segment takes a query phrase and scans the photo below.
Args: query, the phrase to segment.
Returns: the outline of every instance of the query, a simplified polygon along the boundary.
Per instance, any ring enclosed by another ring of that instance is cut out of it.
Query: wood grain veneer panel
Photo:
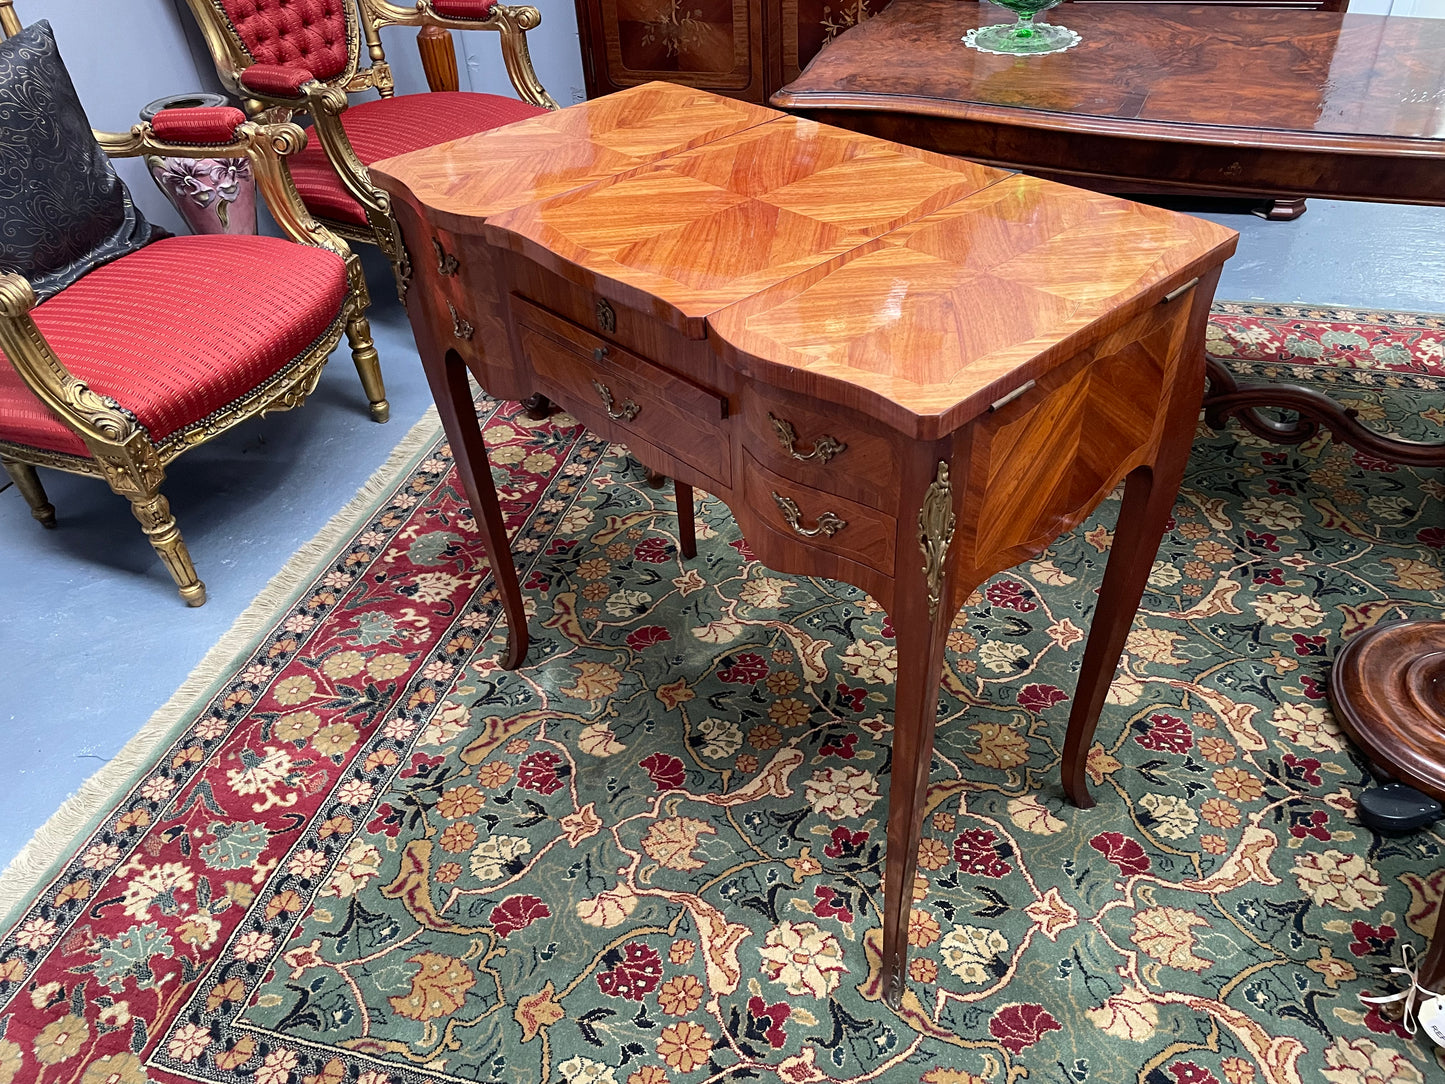
[[[863,411],[912,435],[934,438],[975,417],[994,401],[1069,355],[1075,339],[1098,320],[1120,324],[1164,293],[1163,286],[1204,266],[1209,249],[1233,250],[1233,232],[1204,221],[1023,176],[1012,176],[796,278],[713,315],[709,325],[742,359],[743,371],[776,385]]]
[[[744,452],[742,458],[742,499],[757,518],[782,537],[817,552],[826,553],[869,567],[886,576],[893,575],[897,519],[879,510],[832,493],[816,491],[763,467],[750,453]],[[844,524],[834,533],[802,534],[788,523],[778,501],[778,497],[793,501],[797,507],[802,531],[815,531],[823,517],[832,516]]]
[[[1007,177],[1001,171],[791,118],[781,118],[592,185],[498,215],[488,223],[487,239],[523,254],[544,267],[634,307],[656,311],[695,338],[703,337],[703,318],[723,306],[760,291]]]
[[[643,438],[691,465],[711,480],[727,485],[731,480],[731,445],[723,425],[727,412],[727,396],[698,385],[519,298],[512,299],[522,356],[537,376],[543,390],[562,393],[569,407],[593,430],[630,445]]]
[[[488,216],[622,173],[665,156],[719,139],[782,116],[774,110],[685,87],[653,82],[582,104],[372,164],[369,168],[373,181],[394,194],[405,193],[429,210],[432,220],[463,232],[477,232]]]
[[[1179,387],[1176,374],[1191,312],[1186,305],[1170,304],[1150,308],[1040,380],[1024,394],[997,411],[985,414],[970,427],[970,451],[958,468],[965,487],[965,514],[955,541],[959,590],[1039,553],[1059,535],[1077,525],[1135,466],[1154,460],[1169,396],[1192,392]]]

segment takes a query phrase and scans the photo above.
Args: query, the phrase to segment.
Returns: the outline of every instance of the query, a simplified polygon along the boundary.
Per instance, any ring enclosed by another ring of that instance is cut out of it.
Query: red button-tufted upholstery
[[[155,442],[189,427],[262,384],[307,350],[336,320],[346,299],[347,281],[344,262],[332,252],[271,237],[214,235],[166,238],[94,270],[37,307],[31,314],[57,355],[73,374],[133,412]],[[86,446],[36,399],[7,360],[0,354],[0,440],[88,457]]]
[[[429,92],[371,101],[349,107],[340,118],[359,159],[365,164],[462,137],[547,112],[541,108],[517,100],[496,95],[461,92]],[[320,217],[365,228],[368,222],[360,205],[348,195],[326,157],[318,139],[312,137],[304,150],[287,158],[298,190],[309,211]]]
[[[328,80],[342,73],[350,60],[348,37],[349,0],[218,0],[252,57],[259,63],[304,66],[320,80]]]

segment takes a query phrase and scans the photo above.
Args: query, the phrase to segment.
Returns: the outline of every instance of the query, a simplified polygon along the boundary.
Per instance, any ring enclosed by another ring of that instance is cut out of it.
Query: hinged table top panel
[[[649,85],[373,166],[397,195],[408,191],[433,224],[477,235],[588,291],[660,320],[695,340],[712,339],[733,365],[784,386],[865,412],[914,437],[931,439],[964,424],[997,398],[1082,349],[1234,251],[1235,232],[1198,219],[1019,175],[770,111],[687,88]]]
[[[1155,138],[1168,139],[1170,128],[1183,129],[1177,138],[1200,140],[1202,130],[1214,131],[1219,141],[1315,141],[1415,144],[1414,153],[1438,155],[1445,136],[1445,20],[1219,5],[1095,3],[1057,7],[1044,18],[1080,32],[1082,43],[1063,53],[1024,60],[971,50],[959,40],[969,28],[1012,19],[993,5],[952,0],[896,0],[885,11],[842,35],[773,100],[786,109],[880,109],[938,117],[968,117],[1002,110],[1026,116],[1034,126],[1152,129]]]
[[[741,301],[709,318],[710,331],[739,352],[741,369],[775,384],[859,408],[917,437],[941,435],[972,419],[995,400],[1084,345],[1077,337],[1104,319],[1117,325],[1160,298],[1168,282],[1199,273],[1209,252],[1234,243],[1234,233],[1211,222],[1014,174],[825,265]]]
[[[693,338],[704,338],[707,315],[1008,177],[1007,172],[785,116],[567,194],[521,206],[489,220],[486,237],[626,305],[651,310]]]
[[[592,101],[375,163],[368,168],[373,181],[394,195],[407,192],[430,211],[434,223],[450,229],[479,231],[487,216],[621,173],[673,153],[715,140],[782,116],[774,110],[670,83],[648,83]]]

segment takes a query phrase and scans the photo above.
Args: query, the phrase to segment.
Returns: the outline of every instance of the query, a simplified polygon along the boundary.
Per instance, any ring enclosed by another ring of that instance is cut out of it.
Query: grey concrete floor
[[[210,597],[205,607],[184,607],[123,502],[95,479],[41,472],[60,521],[57,531],[41,531],[14,488],[0,493],[0,790],[0,863],[8,862],[61,802],[135,734],[299,546],[308,540],[348,501],[423,413],[430,400],[407,326],[383,264],[371,258],[367,265],[375,302],[372,319],[392,407],[390,423],[374,425],[344,348],[332,359],[314,396],[303,409],[253,422],[185,455],[171,467],[165,488]],[[1445,312],[1445,209],[1312,202],[1308,213],[1293,223],[1274,223],[1214,208],[1199,213],[1242,232],[1240,253],[1226,266],[1218,298]]]

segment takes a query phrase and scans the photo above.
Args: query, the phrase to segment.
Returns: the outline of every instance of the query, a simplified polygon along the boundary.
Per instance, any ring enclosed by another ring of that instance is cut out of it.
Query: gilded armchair
[[[296,125],[250,123],[238,108],[171,110],[125,134],[93,133],[107,156],[246,157],[263,196],[286,237],[228,236],[165,237],[96,267],[40,303],[29,279],[12,271],[0,273],[0,462],[42,526],[54,527],[56,517],[35,469],[39,466],[100,477],[128,501],[187,604],[203,605],[206,594],[160,486],[170,460],[247,419],[300,405],[317,384],[323,365],[345,333],[376,419],[384,421],[389,410],[366,312],[369,298],[358,257],[308,214],[286,172],[284,157],[305,145],[306,133]],[[9,0],[0,0],[0,39],[22,30]]]
[[[252,115],[305,114],[311,116],[315,140],[289,163],[299,191],[309,210],[327,227],[350,239],[376,243],[394,266],[399,294],[404,298],[410,275],[409,261],[390,209],[389,195],[371,183],[366,166],[372,162],[495,127],[558,107],[533,70],[524,34],[541,22],[536,7],[503,5],[492,0],[417,0],[413,8],[378,0],[187,0],[202,30],[222,81]],[[506,71],[521,101],[497,95],[446,91],[397,97],[379,33],[387,25],[497,31]],[[348,94],[375,88],[381,98],[349,107]],[[370,66],[362,66],[362,43]]]

